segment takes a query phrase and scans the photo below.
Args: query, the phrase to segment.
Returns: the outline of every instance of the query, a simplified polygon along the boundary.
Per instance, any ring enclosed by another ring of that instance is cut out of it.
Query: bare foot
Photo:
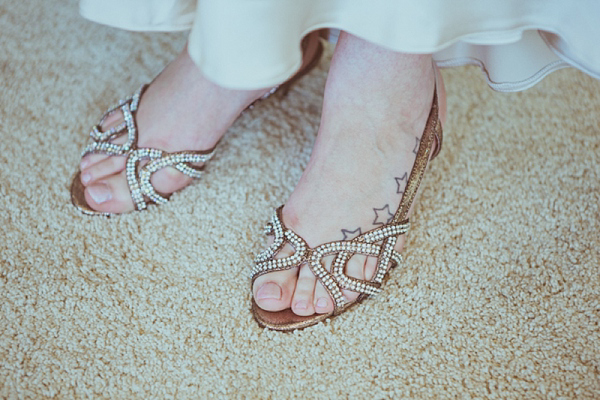
[[[184,49],[151,84],[141,98],[136,117],[138,133],[138,147],[147,147],[159,149],[169,152],[199,150],[208,150],[214,147],[237,118],[249,105],[269,92],[271,88],[255,90],[234,90],[221,87],[205,78]],[[89,154],[82,158],[80,165],[80,179],[85,188],[84,194],[87,204],[96,211],[111,213],[122,213],[135,210],[125,175],[126,156],[110,156],[103,154]],[[159,193],[170,194],[190,184],[191,178],[171,167],[158,170],[151,176],[151,183]],[[304,64],[301,71],[314,60],[319,47],[318,34],[312,34],[305,43],[304,54]],[[109,116],[101,128],[104,132],[123,122],[123,116],[120,111]],[[125,143],[126,137],[121,137],[114,140],[115,144]]]
[[[199,150],[208,150],[216,144],[243,109],[267,91],[236,91],[223,88],[205,79],[184,49],[151,84],[142,97],[137,113],[138,143],[139,147],[150,147],[168,151]],[[98,211],[114,213],[123,213],[135,209],[124,173],[126,156],[110,156],[102,154],[89,154],[81,159],[81,181],[85,187],[85,198],[89,206]],[[191,178],[170,167],[157,171],[152,177],[151,182],[158,191],[164,193],[171,193],[188,185]],[[103,132],[119,124],[124,120],[121,111],[113,114],[103,123]],[[122,143],[125,138],[119,138],[114,143]]]
[[[308,165],[283,210],[283,218],[285,225],[307,241],[309,246],[314,247],[327,242],[351,238],[389,222],[398,208],[408,176],[415,160],[417,148],[431,108],[435,83],[431,57],[426,55],[408,55],[389,51],[347,34],[342,34],[335,52],[326,86],[322,117],[317,140]],[[265,274],[257,278],[253,284],[253,295],[258,307],[268,311],[278,311],[290,308],[295,314],[303,316],[330,313],[334,308],[333,300],[306,264],[297,268]],[[370,281],[376,268],[376,258],[357,255],[351,258],[346,267],[346,275]],[[438,92],[442,111],[445,107],[443,86],[440,78]],[[287,244],[277,256],[286,257],[293,254],[293,249]],[[344,296],[348,302],[357,298],[357,292],[343,291]],[[396,250],[400,251],[404,242],[403,235],[397,242]],[[330,258],[324,260],[329,264],[333,262]]]

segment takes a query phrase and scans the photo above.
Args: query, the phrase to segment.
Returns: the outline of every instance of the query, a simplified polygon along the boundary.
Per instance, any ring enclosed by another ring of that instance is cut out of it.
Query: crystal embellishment
[[[185,151],[169,153],[158,149],[138,147],[138,135],[135,117],[141,97],[148,86],[143,84],[135,94],[119,102],[104,113],[98,124],[93,127],[90,133],[90,141],[82,153],[82,157],[88,154],[106,154],[112,156],[126,156],[126,177],[134,204],[137,210],[147,209],[148,202],[159,204],[165,203],[169,200],[158,193],[151,183],[152,174],[163,168],[172,167],[184,174],[193,178],[201,178],[203,168],[192,164],[197,163],[204,163],[210,160],[214,154],[214,148],[206,151]],[[102,132],[102,126],[110,116],[120,111],[124,121],[118,125]],[[115,144],[113,140],[126,136],[126,141],[122,144]],[[144,165],[140,163],[146,161]]]
[[[279,207],[275,212],[265,228],[265,234],[275,237],[273,243],[266,249],[257,255],[255,259],[255,265],[251,272],[253,280],[266,273],[294,268],[306,263],[316,277],[329,292],[335,303],[335,309],[334,314],[339,314],[349,305],[342,293],[343,288],[366,295],[374,295],[380,293],[383,280],[390,268],[399,264],[403,261],[401,255],[393,249],[398,236],[407,232],[410,226],[408,220],[395,224],[391,224],[366,232],[353,239],[326,243],[314,248],[310,248],[304,239],[285,227],[282,221],[281,213],[283,207]],[[376,256],[378,260],[375,275],[371,281],[361,280],[346,275],[345,271],[348,261],[355,255]],[[292,256],[277,258],[277,255],[286,244],[290,244],[294,249]],[[331,270],[327,270],[323,263],[323,258],[330,255],[335,255]]]

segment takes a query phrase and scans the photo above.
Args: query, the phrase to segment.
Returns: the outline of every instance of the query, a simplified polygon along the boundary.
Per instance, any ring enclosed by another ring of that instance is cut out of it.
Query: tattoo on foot
[[[418,137],[414,138],[416,139],[416,144],[414,150],[413,148],[413,152],[416,156],[417,155],[420,144],[421,139]]]
[[[379,208],[373,208],[374,211],[376,216],[373,222],[374,225],[383,225],[388,223],[393,219],[394,215],[394,214],[391,213],[389,208],[389,204],[387,204],[383,207],[378,209]]]
[[[403,194],[406,186],[408,174],[405,172],[403,176],[401,177],[395,177],[395,179],[397,186],[397,194]]]
[[[352,230],[343,229],[341,230],[343,235],[343,240],[350,240],[362,234],[361,228],[359,227],[358,229]]]

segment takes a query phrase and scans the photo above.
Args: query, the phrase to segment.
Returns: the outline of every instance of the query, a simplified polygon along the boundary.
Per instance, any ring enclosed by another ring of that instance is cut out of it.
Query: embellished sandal
[[[138,133],[136,119],[136,114],[141,97],[149,85],[143,85],[134,95],[121,101],[104,113],[98,124],[93,127],[90,136],[91,140],[82,153],[82,157],[92,153],[114,156],[126,156],[126,177],[133,202],[136,210],[140,211],[146,209],[149,203],[162,204],[168,201],[168,197],[158,193],[150,181],[152,174],[161,169],[168,167],[173,167],[184,174],[193,178],[200,178],[206,162],[210,160],[214,154],[216,146],[209,150],[168,152],[152,148],[142,148],[138,146]],[[318,65],[325,48],[319,38],[318,46],[310,62],[302,68],[286,82],[273,88],[260,98],[247,107],[245,111],[253,108],[256,103],[278,92],[285,96],[292,85]],[[72,204],[84,214],[110,216],[115,214],[94,210],[88,204],[84,195],[85,188],[80,179],[80,170],[73,177],[70,190]],[[124,121],[117,126],[103,132],[101,127],[108,117],[119,111],[123,114]],[[308,35],[302,42],[302,48],[306,49],[310,39],[315,36],[322,36],[321,32],[317,31]],[[123,136],[127,136],[127,141],[122,144],[115,144],[114,140]],[[144,166],[139,166],[142,160],[149,160]],[[196,167],[195,163],[204,163]]]
[[[252,270],[252,285],[259,276],[272,272],[285,270],[307,264],[317,279],[325,288],[333,300],[335,309],[330,313],[300,316],[293,313],[291,309],[274,312],[262,310],[252,298],[252,314],[260,326],[279,331],[289,331],[306,328],[326,319],[339,315],[369,296],[379,293],[390,269],[399,265],[403,260],[401,255],[394,250],[399,235],[406,233],[410,227],[408,213],[415,198],[429,160],[437,156],[442,146],[442,129],[439,113],[437,91],[434,91],[433,104],[421,139],[416,158],[398,209],[390,222],[382,226],[362,234],[351,240],[344,240],[326,243],[311,249],[305,240],[284,225],[282,215],[283,205],[276,210],[271,220],[265,228],[265,234],[274,236],[274,241],[267,249],[258,254],[255,260],[255,266]],[[346,263],[355,255],[364,255],[378,258],[374,276],[370,281],[353,278],[345,274]],[[294,254],[288,257],[275,258],[287,242],[294,248]],[[357,299],[347,303],[342,293],[342,288],[360,293]],[[335,255],[330,272],[323,266],[322,259],[330,255]],[[435,151],[431,149],[435,143]]]

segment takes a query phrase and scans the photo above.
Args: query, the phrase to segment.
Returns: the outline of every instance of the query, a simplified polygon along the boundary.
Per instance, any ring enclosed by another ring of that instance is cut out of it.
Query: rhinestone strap
[[[309,247],[303,239],[290,230],[286,229],[280,219],[280,208],[274,214],[270,222],[265,226],[264,234],[274,236],[274,243],[255,257],[255,266],[251,273],[253,277],[269,272],[288,269],[305,262]],[[292,256],[283,258],[275,258],[276,254],[283,248],[286,242],[290,243],[294,248],[295,252]]]
[[[193,163],[204,163],[210,160],[214,154],[214,148],[207,151],[186,151],[170,153],[151,148],[138,148],[137,143],[138,136],[135,115],[141,98],[148,85],[143,85],[131,96],[118,102],[104,113],[98,124],[93,127],[90,136],[91,140],[82,153],[82,157],[92,153],[106,154],[111,156],[120,155],[127,155],[126,176],[132,199],[138,211],[147,208],[147,200],[161,205],[169,200],[157,192],[149,180],[154,172],[166,167],[173,167],[184,174],[193,178],[201,177],[203,167],[194,166]],[[118,125],[106,131],[102,132],[102,126],[110,116],[119,111],[122,113],[124,121]],[[127,139],[125,143],[117,145],[111,141],[127,134]],[[139,167],[140,160],[150,160],[143,167]]]
[[[101,118],[98,124],[93,127],[90,133],[91,142],[86,147],[82,153],[82,157],[91,153],[96,153],[112,155],[123,155],[130,151],[137,144],[137,129],[134,114],[140,99],[147,86],[145,85],[139,88],[134,95],[125,99],[121,100],[115,105],[107,110]],[[122,123],[104,132],[101,131],[101,127],[109,117],[118,111],[122,112],[124,120]],[[123,144],[119,145],[111,142],[112,140],[127,134],[127,141]]]
[[[201,168],[192,166],[190,163],[206,162],[211,159],[214,154],[214,150],[206,151],[168,153],[161,150],[149,148],[141,148],[129,152],[126,165],[126,177],[130,190],[132,199],[138,210],[144,210],[147,206],[146,197],[155,203],[160,204],[167,202],[168,198],[161,196],[155,189],[150,181],[152,174],[161,169],[170,166],[174,167],[183,173],[193,178],[199,178],[201,174]],[[150,160],[147,164],[140,168],[138,166],[140,161],[145,159]]]
[[[281,212],[283,206],[275,211],[265,230],[265,234],[274,236],[273,244],[257,255],[254,267],[251,272],[253,281],[259,276],[269,272],[285,270],[307,263],[312,272],[328,291],[335,302],[335,313],[341,312],[348,304],[342,293],[343,288],[366,295],[374,295],[380,292],[380,287],[384,276],[391,267],[402,262],[402,256],[393,249],[398,235],[405,233],[409,228],[408,220],[398,224],[384,226],[365,233],[351,240],[345,240],[326,243],[311,250],[306,241],[292,231],[286,228],[282,221]],[[378,263],[374,278],[370,281],[357,279],[346,275],[345,270],[348,261],[355,255],[360,255],[378,257]],[[287,257],[275,258],[287,242],[294,248],[294,254]],[[331,272],[327,270],[323,264],[322,258],[329,255],[336,255]]]

